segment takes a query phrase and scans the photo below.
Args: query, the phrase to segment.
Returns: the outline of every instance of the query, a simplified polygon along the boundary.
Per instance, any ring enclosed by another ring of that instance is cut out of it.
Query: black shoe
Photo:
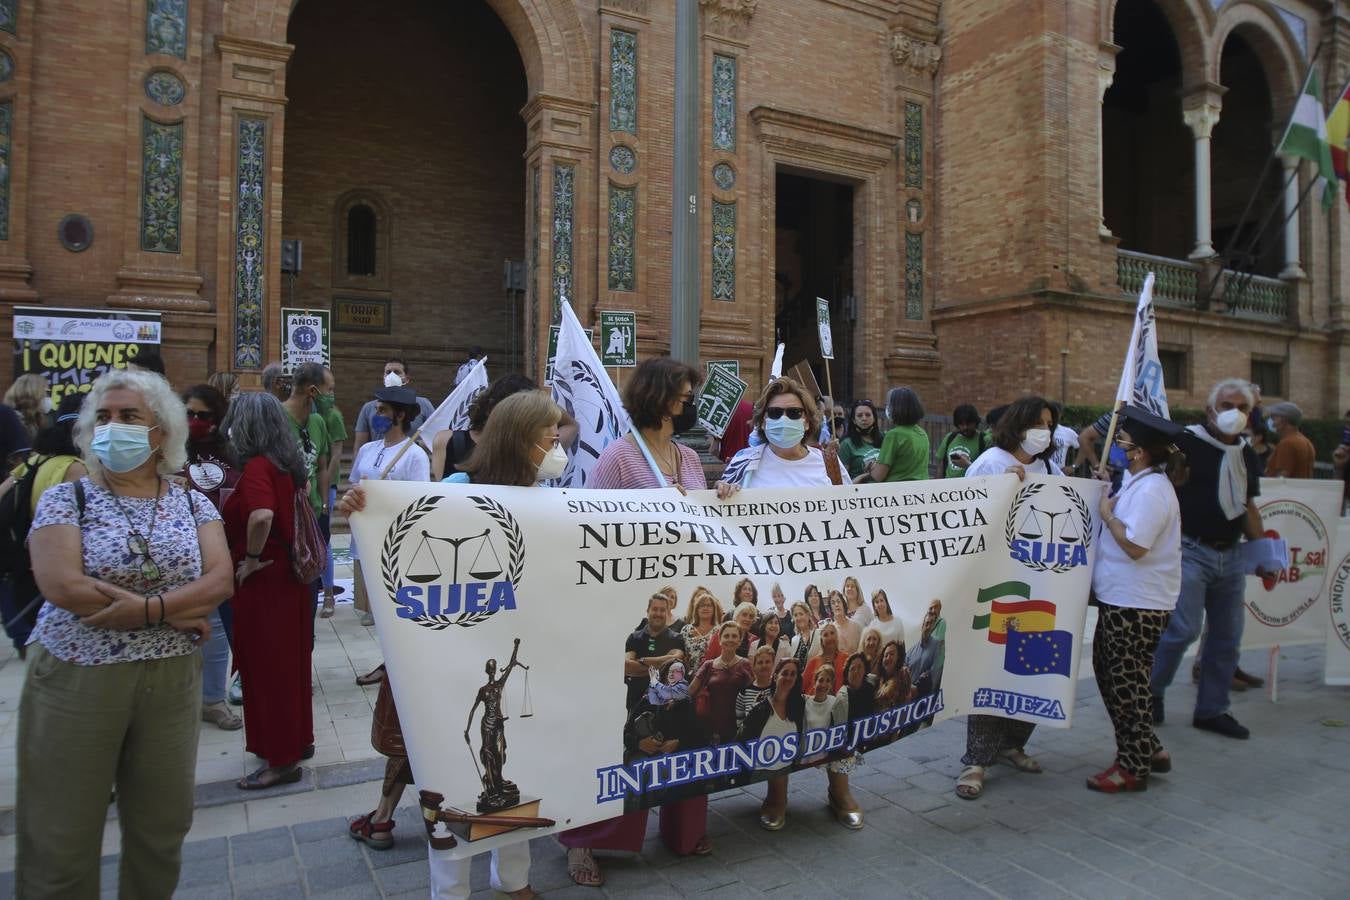
[[[1150,701],[1153,724],[1158,725],[1163,724],[1165,720],[1164,702],[1162,697],[1157,695],[1152,695]]]
[[[1218,716],[1202,719],[1197,717],[1193,719],[1193,726],[1199,729],[1213,732],[1228,737],[1239,739],[1249,739],[1250,731],[1235,720],[1231,714],[1225,713]]]

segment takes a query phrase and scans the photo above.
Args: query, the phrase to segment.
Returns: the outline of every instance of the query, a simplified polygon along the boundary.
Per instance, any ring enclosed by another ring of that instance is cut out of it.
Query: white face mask
[[[403,378],[394,372],[388,372],[384,378],[384,387],[402,387],[405,383]]]
[[[546,451],[542,460],[537,467],[536,481],[545,481],[554,479],[562,475],[566,467],[568,460],[566,453],[559,443],[554,445]]]
[[[1051,439],[1051,431],[1043,428],[1034,428],[1027,431],[1020,446],[1024,453],[1035,458],[1049,446]]]
[[[54,409],[52,398],[48,395],[47,396],[43,396],[40,402],[40,411],[44,414],[50,414]]]
[[[1219,431],[1228,436],[1235,436],[1241,433],[1247,425],[1248,416],[1239,409],[1229,409],[1219,413],[1215,417],[1215,424]]]

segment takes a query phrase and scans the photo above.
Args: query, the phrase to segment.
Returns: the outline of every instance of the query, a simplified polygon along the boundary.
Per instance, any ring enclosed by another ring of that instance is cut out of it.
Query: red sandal
[[[1147,777],[1140,778],[1125,770],[1117,764],[1104,771],[1086,779],[1086,785],[1089,789],[1105,793],[1140,792],[1147,790]]]
[[[370,813],[353,819],[349,823],[349,833],[352,838],[366,844],[374,850],[386,850],[391,848],[395,842],[392,833],[396,822],[392,819],[386,822],[380,823],[373,823],[374,810]]]

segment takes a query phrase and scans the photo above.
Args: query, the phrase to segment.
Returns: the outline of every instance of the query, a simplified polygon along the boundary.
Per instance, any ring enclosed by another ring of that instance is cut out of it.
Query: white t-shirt
[[[903,646],[907,647],[905,627],[899,616],[893,613],[889,622],[884,622],[874,616],[864,630],[875,629],[881,634],[883,646],[892,641],[897,641]]]
[[[780,739],[797,732],[797,725],[789,719],[782,719],[771,709],[760,737],[762,739],[772,737]],[[770,766],[762,767],[762,770],[771,771],[784,768],[791,764],[791,761],[785,760]]]
[[[1053,433],[1052,440],[1056,448],[1051,460],[1054,464],[1062,469],[1066,461],[1069,448],[1078,449],[1080,445],[1078,432],[1066,425],[1058,425]]]
[[[804,704],[804,730],[809,732],[813,730],[826,729],[840,723],[834,716],[837,699],[836,695],[827,695],[823,701],[816,700],[812,694],[805,697]],[[821,760],[826,755],[821,753],[803,759],[802,763],[809,763]]]
[[[1163,474],[1150,471],[1136,475],[1125,472],[1113,514],[1125,525],[1127,540],[1149,551],[1138,560],[1131,560],[1103,523],[1099,536],[1099,545],[1093,576],[1093,588],[1099,600],[1115,606],[1157,610],[1172,610],[1176,607],[1182,579],[1180,510],[1175,491],[1169,479]]]
[[[757,488],[780,487],[813,487],[828,486],[832,484],[826,471],[822,452],[816,448],[808,448],[808,455],[799,460],[786,460],[778,456],[770,447],[765,447],[757,470],[751,476],[750,487]]]
[[[359,484],[362,479],[378,479],[384,467],[392,461],[403,445],[408,443],[410,438],[392,446],[386,445],[382,438],[364,443],[358,450],[351,468],[350,477],[353,484]],[[425,451],[417,444],[407,449],[391,470],[386,480],[403,481],[430,481],[430,461]],[[359,559],[356,542],[352,540],[350,550],[353,561]]]
[[[997,447],[989,447],[965,470],[965,477],[974,477],[1004,474],[1013,466],[1022,465],[1028,474],[1063,475],[1062,470],[1052,462],[1048,466],[1043,459],[1037,459],[1029,464],[1023,464],[1012,453]]]

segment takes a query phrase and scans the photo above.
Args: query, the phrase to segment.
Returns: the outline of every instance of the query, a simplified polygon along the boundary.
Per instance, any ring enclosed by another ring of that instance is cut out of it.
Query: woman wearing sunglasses
[[[823,452],[807,444],[808,436],[818,435],[821,424],[820,414],[814,401],[803,387],[791,378],[778,378],[768,384],[756,404],[752,424],[762,441],[739,452],[727,467],[717,485],[718,497],[725,499],[744,487],[827,487],[833,483],[827,472]]]

